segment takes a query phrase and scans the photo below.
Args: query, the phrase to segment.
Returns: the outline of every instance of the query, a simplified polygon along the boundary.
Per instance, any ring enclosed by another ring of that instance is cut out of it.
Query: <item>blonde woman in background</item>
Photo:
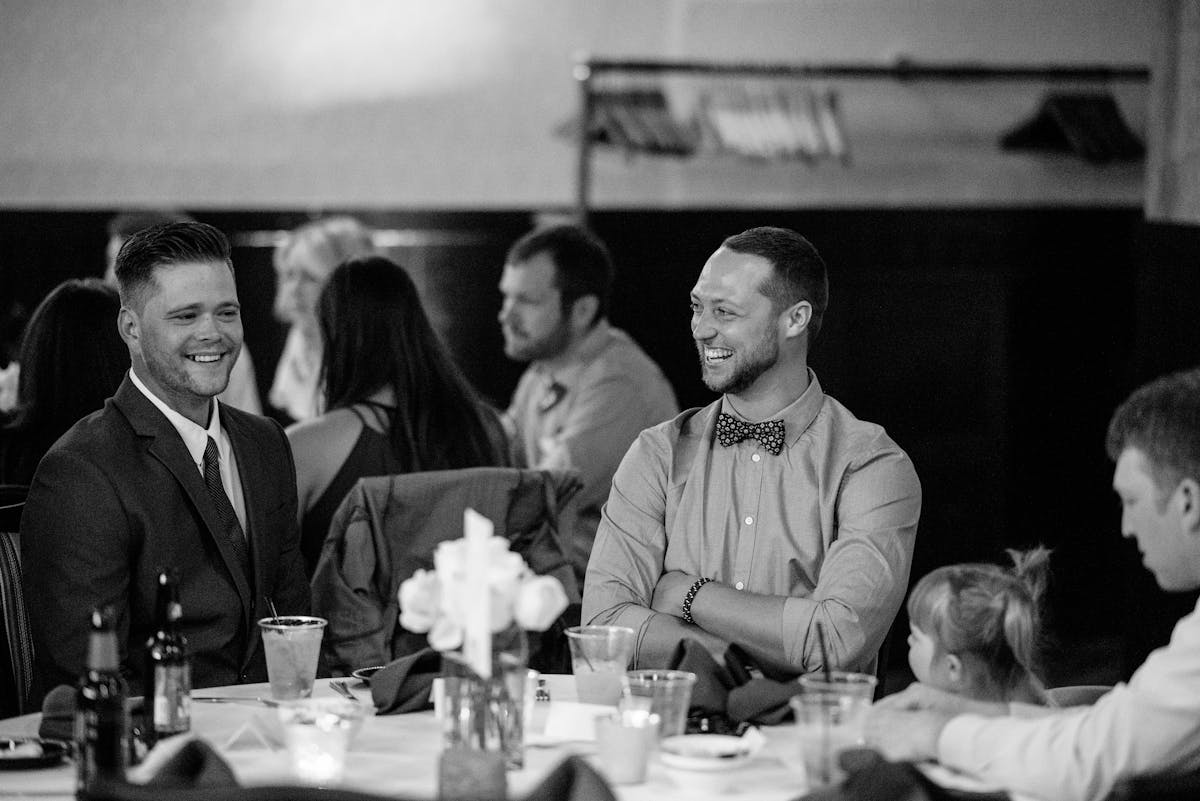
[[[277,281],[275,304],[276,317],[290,326],[269,395],[269,403],[297,421],[309,420],[320,413],[319,387],[322,342],[316,315],[317,301],[329,275],[337,265],[349,259],[374,254],[370,229],[350,216],[334,216],[307,223],[295,229],[276,248],[274,258]]]

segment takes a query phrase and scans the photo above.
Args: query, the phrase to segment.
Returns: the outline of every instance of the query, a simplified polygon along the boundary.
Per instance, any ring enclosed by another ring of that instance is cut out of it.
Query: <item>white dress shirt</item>
[[[974,774],[987,782],[1039,798],[1057,801],[1093,801],[1106,797],[1116,782],[1133,775],[1200,769],[1200,602],[1195,610],[1177,623],[1168,645],[1153,652],[1127,683],[1117,685],[1092,706],[1053,711],[1040,718],[989,718],[967,715],[954,718],[944,728],[937,743],[940,763]]]
[[[230,500],[245,535],[246,529],[245,501],[236,459],[230,440],[220,423],[219,402],[213,397],[209,423],[207,428],[198,425],[171,408],[151,391],[138,377],[135,370],[131,368],[130,375],[132,382],[166,417],[180,435],[202,477],[204,472],[204,455],[210,435],[216,441],[219,455],[221,479],[226,494]]]

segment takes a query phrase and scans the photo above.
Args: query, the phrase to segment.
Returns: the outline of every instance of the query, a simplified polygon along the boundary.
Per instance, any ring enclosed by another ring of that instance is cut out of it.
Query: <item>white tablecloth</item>
[[[432,799],[437,797],[437,767],[440,748],[440,728],[432,712],[370,717],[351,747],[343,787],[384,795]],[[711,793],[678,787],[658,761],[651,757],[647,780],[643,784],[615,786],[616,795],[623,801],[669,801],[702,798],[742,797],[756,801],[789,801],[805,790],[803,778],[795,772],[800,750],[790,726],[765,728],[766,746],[745,766],[726,776],[731,786]],[[243,785],[292,784],[286,750],[267,745],[275,713],[269,708],[246,704],[217,704],[193,703],[193,732],[208,741],[231,765]],[[0,798],[74,799],[74,766],[67,762],[57,767],[22,771],[0,771]],[[568,754],[580,754],[596,765],[593,745],[587,742],[527,748],[525,769],[508,772],[509,796],[520,797],[536,785]],[[544,725],[550,703],[576,700],[574,682],[571,676],[546,676],[552,702],[538,704],[532,728],[535,733]],[[40,715],[29,715],[0,721],[0,736],[36,736]],[[245,685],[234,687],[197,690],[194,696],[217,695],[250,697],[270,695],[268,685]],[[369,688],[350,679],[350,686],[362,700],[370,701]],[[327,680],[318,680],[313,695],[334,695]]]

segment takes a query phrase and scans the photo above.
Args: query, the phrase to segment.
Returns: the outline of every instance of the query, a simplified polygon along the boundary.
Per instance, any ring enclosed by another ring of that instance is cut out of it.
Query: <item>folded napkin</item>
[[[74,720],[76,689],[68,685],[60,685],[53,688],[43,699],[42,718],[39,728],[39,736],[43,738],[70,741],[74,739]]]
[[[525,797],[525,801],[617,801],[613,791],[596,770],[585,760],[576,756],[570,756],[565,759],[536,787]]]
[[[766,678],[753,678],[739,685],[727,668],[717,663],[705,647],[695,640],[685,639],[677,647],[670,664],[671,668],[695,673],[697,679],[693,689],[690,712],[694,715],[726,715],[733,720],[769,725],[780,723],[790,715],[789,699],[800,691],[794,682],[778,681]]]
[[[159,788],[199,788],[237,786],[236,776],[228,764],[208,743],[194,736],[180,735],[163,741],[150,751],[142,763],[129,771],[128,778],[131,782]]]
[[[42,706],[42,720],[39,727],[39,736],[43,738],[70,741],[74,740],[74,725],[76,688],[69,685],[58,685],[45,695]],[[135,735],[139,733],[144,706],[142,697],[136,696],[126,700],[126,704],[131,716]]]
[[[806,794],[795,801],[1010,801],[1010,796],[1004,792],[975,792],[941,787],[927,778],[911,763],[888,761],[879,753],[870,748],[844,750],[839,756],[839,764],[846,773],[846,779],[840,784],[820,789]]]
[[[140,785],[124,782],[107,782],[99,785],[84,801],[224,801],[404,801],[405,796],[385,796],[344,789],[300,786],[272,786],[240,787],[233,785],[172,788],[169,794],[163,794],[161,786]],[[536,787],[525,797],[526,801],[616,801],[616,797],[600,775],[583,759],[573,756],[565,759]]]
[[[425,648],[417,652],[398,658],[373,674],[370,679],[371,694],[377,714],[405,713],[431,709],[432,703],[430,698],[433,681],[442,672],[442,654],[431,648]]]

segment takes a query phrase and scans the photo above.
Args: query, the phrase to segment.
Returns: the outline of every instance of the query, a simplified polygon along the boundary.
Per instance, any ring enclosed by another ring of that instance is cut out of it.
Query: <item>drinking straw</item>
[[[271,611],[273,620],[274,623],[278,624],[280,619],[275,606],[272,600],[268,595],[265,600]]]
[[[823,672],[824,680],[828,683],[832,681],[831,669],[825,635],[824,628],[821,622],[817,622],[816,627],[821,655],[823,664]]]
[[[821,730],[822,738],[821,783],[827,783],[831,780],[832,770],[831,762],[832,758],[831,727],[832,722],[826,714],[825,703],[825,698],[821,700]],[[817,622],[816,626],[819,644],[823,665],[823,676],[827,685],[831,685],[832,677],[824,629],[822,622]],[[829,692],[831,688],[827,686],[825,692]]]

